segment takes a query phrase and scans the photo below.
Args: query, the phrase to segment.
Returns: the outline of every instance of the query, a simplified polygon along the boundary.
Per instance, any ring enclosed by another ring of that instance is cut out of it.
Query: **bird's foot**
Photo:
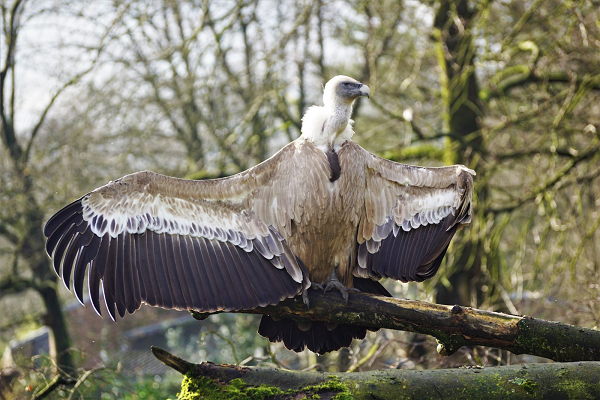
[[[302,298],[304,303],[307,307],[307,309],[310,309],[310,303],[308,295],[308,290],[309,288],[302,290]],[[310,288],[310,289],[321,290],[325,292],[325,288],[323,285],[316,283],[312,282]]]
[[[345,286],[340,282],[337,280],[332,280],[327,283],[327,284],[324,291],[327,292],[335,288],[336,289],[341,293],[345,301],[346,305],[348,301],[349,292],[360,292],[360,290],[355,288],[350,288]]]

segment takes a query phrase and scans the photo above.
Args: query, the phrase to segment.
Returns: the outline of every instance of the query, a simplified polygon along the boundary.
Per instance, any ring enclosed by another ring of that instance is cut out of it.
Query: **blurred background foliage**
[[[383,368],[437,368],[461,365],[518,363],[533,360],[486,348],[465,348],[451,358],[440,358],[431,338],[383,330],[354,343],[351,348],[321,357],[306,352],[295,354],[256,335],[257,317],[220,315],[199,323],[184,313],[147,308],[115,324],[78,305],[59,283],[45,254],[41,226],[52,213],[75,198],[112,179],[142,169],[196,179],[229,175],[251,167],[299,135],[302,115],[311,104],[321,104],[321,88],[332,75],[347,74],[371,86],[372,99],[355,105],[355,140],[369,150],[396,161],[424,165],[465,164],[477,171],[473,224],[458,234],[437,276],[425,284],[384,283],[397,296],[523,314],[596,328],[600,320],[600,11],[600,1],[518,0],[341,1],[319,0],[287,1],[262,0],[172,1],[2,0],[1,70],[0,221],[0,351],[3,355],[0,396],[27,398],[47,385],[58,370],[76,378],[75,386],[59,386],[51,396],[70,398],[163,398],[176,395],[179,377],[159,371],[148,356],[149,344],[161,344],[186,359],[335,371]]]

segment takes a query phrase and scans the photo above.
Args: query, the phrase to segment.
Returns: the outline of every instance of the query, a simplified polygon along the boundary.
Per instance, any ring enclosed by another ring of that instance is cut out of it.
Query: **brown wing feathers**
[[[54,260],[54,268],[69,289],[72,283],[78,300],[83,303],[83,289],[86,269],[88,273],[88,289],[92,306],[100,314],[100,287],[110,317],[124,316],[126,312],[132,313],[144,303],[167,308],[190,309],[201,311],[236,310],[274,304],[288,297],[294,296],[309,284],[306,268],[297,261],[279,234],[271,228],[266,237],[257,236],[249,240],[243,233],[230,230],[213,229],[214,238],[154,232],[148,229],[143,233],[127,233],[126,229],[113,238],[108,232],[98,237],[91,229],[92,223],[98,227],[109,222],[101,215],[93,217],[88,224],[83,217],[82,198],[64,208],[47,222],[44,232],[48,239],[46,248],[48,253]]]

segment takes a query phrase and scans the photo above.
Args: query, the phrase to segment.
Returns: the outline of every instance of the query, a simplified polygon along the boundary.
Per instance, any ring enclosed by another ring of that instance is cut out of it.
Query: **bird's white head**
[[[328,81],[325,85],[323,99],[325,107],[346,106],[351,105],[356,98],[363,96],[370,97],[370,91],[369,87],[348,76],[338,75]]]
[[[336,148],[345,141],[351,139],[353,132],[350,118],[352,111],[352,104],[358,97],[365,96],[370,97],[370,91],[369,87],[348,76],[339,75],[329,80],[325,86],[323,97],[324,106],[320,107],[314,106],[308,109],[302,120],[302,137],[312,142],[318,147],[324,149]]]

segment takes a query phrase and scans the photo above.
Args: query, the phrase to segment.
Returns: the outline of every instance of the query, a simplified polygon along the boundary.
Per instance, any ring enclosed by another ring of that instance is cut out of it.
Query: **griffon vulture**
[[[308,287],[339,289],[347,300],[349,289],[391,296],[377,281],[382,278],[419,282],[434,276],[457,229],[470,222],[474,171],[462,166],[427,168],[400,164],[373,155],[352,141],[353,130],[350,118],[354,99],[371,94],[368,87],[347,76],[336,76],[325,85],[322,107],[314,106],[308,109],[302,120],[301,136],[268,159],[252,168],[227,178],[199,181],[174,178],[147,171],[127,175],[90,192],[59,211],[47,223],[43,232],[48,238],[46,248],[56,272],[83,304],[85,270],[92,307],[100,314],[100,290],[111,319],[136,311],[143,303],[158,307],[205,312],[232,311],[272,305],[301,293],[308,304]],[[301,323],[284,319],[276,320],[264,315],[258,332],[272,341],[283,341],[287,348],[300,352],[306,347],[320,354],[350,345],[353,338],[364,338],[367,328],[347,325],[335,326],[321,322]]]

